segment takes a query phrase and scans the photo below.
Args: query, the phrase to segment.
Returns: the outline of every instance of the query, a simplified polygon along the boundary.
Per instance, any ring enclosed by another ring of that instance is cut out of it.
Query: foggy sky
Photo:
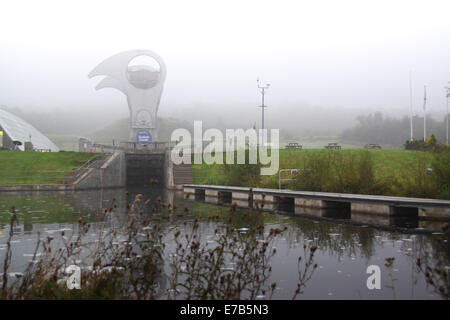
[[[258,122],[260,97],[256,87],[256,77],[271,84],[266,97],[268,115],[286,111],[286,105],[315,105],[330,109],[351,108],[357,113],[377,110],[393,114],[407,114],[409,110],[409,72],[412,71],[415,114],[422,115],[423,85],[428,85],[428,111],[441,117],[445,112],[445,97],[443,88],[450,80],[450,1],[193,1],[121,1],[114,4],[107,1],[6,1],[0,3],[0,104],[33,110],[58,108],[75,109],[81,112],[107,111],[110,118],[128,116],[125,97],[113,89],[94,90],[99,78],[88,79],[87,74],[104,59],[119,52],[134,49],[148,49],[156,52],[165,60],[168,72],[159,110],[160,115],[176,115],[181,108],[194,108],[198,105],[212,113],[237,113],[254,114]]]

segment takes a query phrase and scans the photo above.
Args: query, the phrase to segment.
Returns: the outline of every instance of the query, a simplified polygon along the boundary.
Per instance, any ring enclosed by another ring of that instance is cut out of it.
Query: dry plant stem
[[[11,209],[13,215],[11,219],[9,236],[7,242],[7,249],[4,261],[3,275],[2,296],[4,298],[5,298],[7,293],[6,291],[8,280],[8,271],[11,260],[12,254],[11,246],[11,242],[13,235],[13,233],[14,223],[18,223],[17,215],[16,214],[15,208],[14,205]]]

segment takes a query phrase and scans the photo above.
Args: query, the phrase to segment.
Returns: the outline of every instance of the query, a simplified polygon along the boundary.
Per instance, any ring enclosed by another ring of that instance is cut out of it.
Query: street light
[[[258,106],[262,108],[262,129],[264,129],[264,108],[266,108],[268,107],[264,105],[264,98],[265,92],[270,86],[270,84],[268,82],[266,85],[262,86],[260,86],[259,81],[259,76],[257,79],[257,86],[260,91],[262,95],[262,105],[260,106]]]

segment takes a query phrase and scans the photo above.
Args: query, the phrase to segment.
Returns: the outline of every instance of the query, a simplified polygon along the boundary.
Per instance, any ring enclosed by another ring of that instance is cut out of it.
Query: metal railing
[[[311,169],[280,169],[278,173],[279,189],[280,191],[282,188],[282,182],[291,182],[296,180],[303,172],[307,171],[311,171]],[[285,172],[289,173],[289,177],[287,178],[282,178],[282,174]]]
[[[281,191],[281,188],[282,182],[293,181],[294,181],[296,177],[299,173],[299,169],[280,169],[278,173],[279,190],[280,189]],[[288,172],[289,174],[289,178],[282,178],[282,174],[285,172]]]
[[[126,151],[124,152],[133,153],[155,153],[164,152],[169,149],[170,149],[171,145],[171,143],[167,142],[151,142],[147,143],[129,142],[121,142],[125,146],[120,149]]]

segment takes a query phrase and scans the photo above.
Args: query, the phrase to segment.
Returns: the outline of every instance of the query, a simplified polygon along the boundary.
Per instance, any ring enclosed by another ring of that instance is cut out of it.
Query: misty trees
[[[375,114],[363,115],[357,117],[358,124],[354,127],[343,131],[342,138],[348,141],[353,141],[357,142],[370,143],[387,144],[399,147],[403,145],[406,140],[409,140],[410,136],[410,122],[408,116],[398,119],[383,116],[382,112],[376,112]],[[427,127],[434,135],[437,141],[445,141],[445,119],[438,121],[431,119],[427,119]],[[414,137],[418,140],[423,140],[423,118],[416,116],[413,117]]]

